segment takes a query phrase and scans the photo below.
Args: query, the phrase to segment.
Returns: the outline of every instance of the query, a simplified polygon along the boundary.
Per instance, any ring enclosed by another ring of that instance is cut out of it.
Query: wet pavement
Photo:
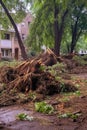
[[[49,120],[46,115],[46,118],[45,116],[41,117],[43,116],[38,114],[40,113],[36,114],[33,113],[35,112],[26,110],[24,108],[17,106],[8,106],[10,107],[5,107],[0,109],[0,130],[54,130],[54,129],[56,130],[56,127],[55,129],[53,124],[52,126],[52,121],[49,121]],[[17,119],[17,115],[21,113],[25,113],[30,116],[33,116],[35,119],[32,121],[22,121]]]

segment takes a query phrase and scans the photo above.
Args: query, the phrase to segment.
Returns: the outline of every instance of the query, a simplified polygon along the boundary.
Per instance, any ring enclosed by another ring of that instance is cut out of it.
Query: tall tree
[[[73,9],[73,11],[71,15],[71,36],[72,36],[70,48],[70,53],[74,53],[73,52],[80,37],[82,35],[86,33],[87,33],[87,11],[86,6],[84,1],[83,1],[80,3],[74,4]]]
[[[65,20],[68,13],[68,10],[69,0],[66,1],[66,0],[63,1],[59,0],[60,1],[56,0],[47,0],[49,1],[45,0],[41,1],[35,0],[33,5],[33,8],[35,16],[35,20],[32,25],[30,35],[30,44],[31,42],[34,43],[36,45],[38,45],[39,42],[39,45],[44,44],[48,45],[49,43],[49,47],[51,45],[54,49],[56,55],[59,55],[60,53],[60,48],[63,34],[65,26]],[[35,40],[32,40],[33,39]]]
[[[64,32],[62,43],[62,44],[61,48],[62,52],[67,53],[73,53],[75,49],[76,51],[79,43],[83,44],[81,43],[85,44],[84,40],[84,35],[86,35],[87,33],[87,2],[84,0],[72,0],[71,7],[70,5],[69,11],[68,18],[67,16],[66,22],[66,26]],[[83,39],[83,43],[81,40],[81,39]],[[83,37],[83,38],[80,39],[80,37]]]
[[[0,3],[4,10],[10,21],[13,26],[17,36],[19,45],[21,50],[21,52],[23,59],[27,59],[27,56],[24,45],[23,44],[23,43],[18,30],[16,25],[13,19],[5,5],[3,1],[1,0],[0,1]],[[7,1],[10,2],[12,1]]]
[[[68,13],[68,9],[67,6],[64,10],[63,12],[62,10],[62,14],[60,14],[61,10],[59,6],[60,6],[60,5],[60,3],[57,4],[56,0],[54,0],[54,29],[55,39],[54,50],[56,55],[59,55],[60,53],[60,47],[61,43],[64,30],[64,24],[66,16]],[[60,17],[60,22],[61,20],[60,24],[59,21],[58,17]],[[65,5],[61,5],[62,6],[63,6]]]

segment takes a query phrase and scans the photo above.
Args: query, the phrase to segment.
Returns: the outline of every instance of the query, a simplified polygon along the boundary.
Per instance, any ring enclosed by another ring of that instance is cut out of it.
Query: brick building
[[[9,59],[17,59],[17,60],[21,58],[21,53],[19,45],[17,39],[14,29],[10,29],[6,30],[1,27],[0,28],[0,59],[8,58]],[[28,35],[29,31],[29,26],[32,21],[32,17],[31,14],[27,14],[26,16],[21,23],[17,24],[17,25],[20,35],[23,41],[24,40],[25,40]]]

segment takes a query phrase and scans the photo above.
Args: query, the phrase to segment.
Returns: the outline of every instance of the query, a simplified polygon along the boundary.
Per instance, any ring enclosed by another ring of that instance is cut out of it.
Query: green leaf
[[[35,105],[35,110],[39,112],[49,114],[53,113],[54,109],[53,107],[45,102],[36,102]]]

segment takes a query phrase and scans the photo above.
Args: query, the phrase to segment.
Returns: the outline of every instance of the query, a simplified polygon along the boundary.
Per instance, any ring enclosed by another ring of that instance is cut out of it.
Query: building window
[[[25,37],[25,34],[22,34],[22,38],[24,41]]]
[[[10,40],[10,34],[5,33],[4,35],[4,39]]]
[[[8,56],[9,52],[8,51],[10,50],[6,50],[5,53],[6,56]]]
[[[28,21],[28,27],[30,25],[30,21]]]
[[[2,48],[1,52],[2,50],[2,56],[4,56],[4,50]]]
[[[2,57],[9,57],[9,59],[12,55],[12,50],[10,49],[1,49],[2,55]]]

